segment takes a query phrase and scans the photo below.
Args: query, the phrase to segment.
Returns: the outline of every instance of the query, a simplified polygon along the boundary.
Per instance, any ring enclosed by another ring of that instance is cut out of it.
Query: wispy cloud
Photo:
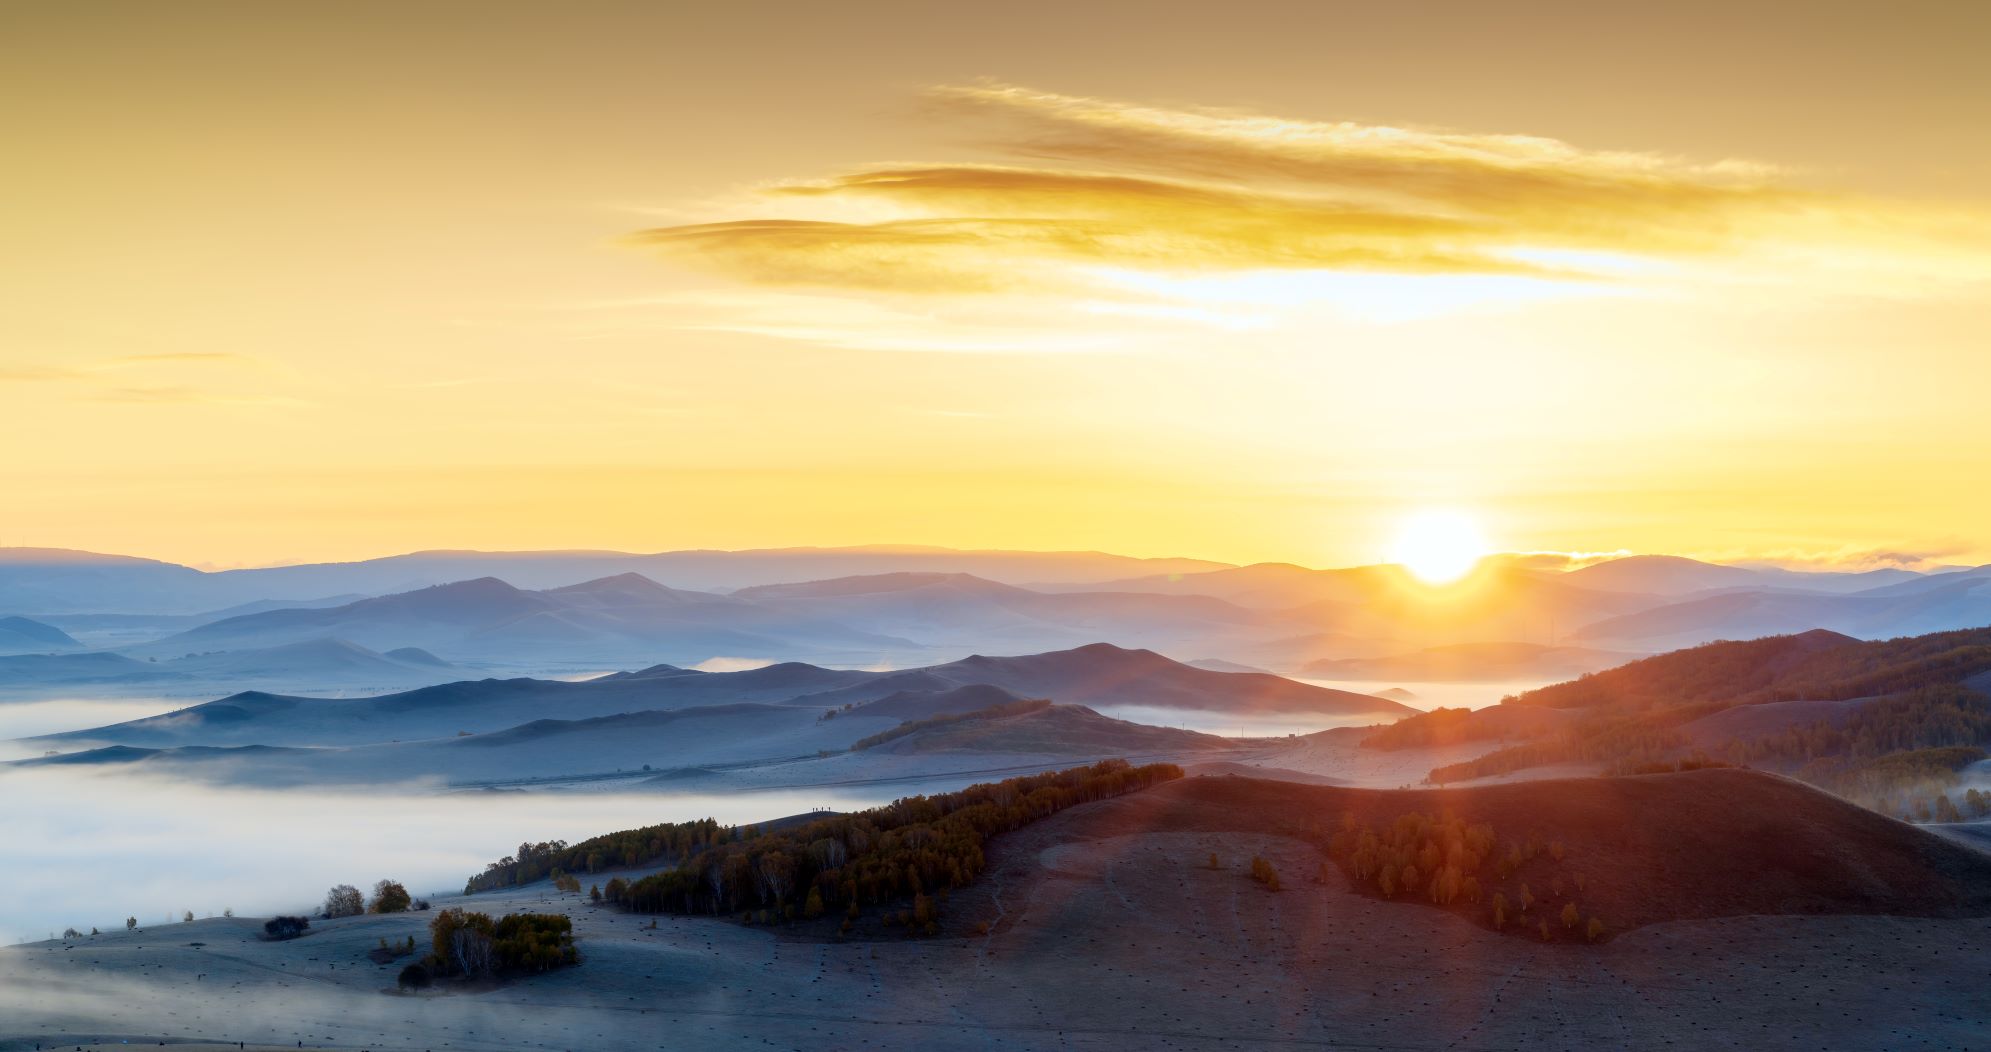
[[[1749,565],[1765,565],[1799,570],[1818,571],[1822,570],[1854,572],[1881,569],[1898,569],[1926,572],[1944,569],[1967,557],[1975,548],[1973,544],[1957,541],[1949,543],[1909,549],[1897,548],[1863,548],[1850,546],[1828,549],[1792,548],[1743,554],[1730,554],[1718,560]]]
[[[0,367],[0,383],[12,382],[33,383],[51,382],[71,384],[78,392],[72,396],[84,401],[143,404],[194,404],[252,406],[298,406],[309,404],[297,398],[259,395],[245,395],[214,388],[186,384],[129,382],[134,379],[172,376],[181,366],[246,366],[261,364],[251,356],[226,352],[181,352],[121,356],[73,365]]]
[[[298,407],[311,404],[304,400],[285,396],[242,395],[183,386],[122,386],[97,389],[81,397],[89,401],[121,403],[170,405],[183,404],[216,405],[251,407]]]
[[[1882,205],[1796,186],[1789,173],[1768,165],[1730,160],[1700,163],[1649,153],[1589,150],[1559,140],[1153,108],[997,85],[938,88],[928,103],[949,121],[986,121],[985,145],[1011,158],[1004,164],[881,165],[822,179],[777,183],[757,193],[759,215],[645,229],[629,236],[637,244],[759,284],[895,293],[1070,293],[1138,298],[1100,277],[1102,271],[1197,275],[1274,271],[1355,272],[1621,282],[1652,272],[1640,261],[1690,260],[1735,251],[1799,231],[1844,235]]]
[[[185,363],[246,364],[255,361],[248,356],[231,352],[173,352],[121,356],[106,363],[104,367],[113,367],[159,363]]]

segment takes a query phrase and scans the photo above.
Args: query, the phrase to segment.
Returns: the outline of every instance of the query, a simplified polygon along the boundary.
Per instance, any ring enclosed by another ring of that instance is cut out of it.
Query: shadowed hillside
[[[1574,903],[1581,918],[1599,917],[1606,936],[1670,920],[1750,915],[1884,914],[1931,917],[1991,916],[1991,857],[1782,777],[1734,769],[1624,778],[1556,780],[1445,790],[1380,791],[1223,777],[1193,778],[1059,817],[998,843],[1002,858],[1020,858],[1051,845],[1133,834],[1196,832],[1289,835],[1324,849],[1340,829],[1387,826],[1408,815],[1442,816],[1491,828],[1495,857],[1517,848],[1527,859],[1502,875],[1489,864],[1478,898],[1435,907],[1429,894],[1398,889],[1396,901],[1445,910],[1490,928],[1495,894],[1510,902],[1509,931],[1538,939],[1537,918],[1550,919],[1552,941],[1588,942],[1582,931],[1562,927],[1562,907]],[[1306,873],[1285,873],[1285,895],[1336,895],[1344,892],[1311,884]],[[1536,901],[1525,914],[1519,908],[1525,883]],[[1185,857],[1166,864],[1192,867],[1201,860]]]

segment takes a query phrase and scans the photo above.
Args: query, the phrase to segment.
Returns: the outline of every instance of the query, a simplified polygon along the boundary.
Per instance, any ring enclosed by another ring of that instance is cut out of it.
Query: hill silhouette
[[[940,711],[990,697],[985,691],[948,696],[963,687],[995,687],[1019,697],[1043,697],[1074,704],[1143,704],[1228,712],[1279,711],[1391,719],[1414,710],[1371,696],[1328,690],[1269,675],[1224,673],[1192,668],[1156,654],[1099,644],[1073,650],[1005,658],[980,658],[893,673],[829,669],[795,661],[736,672],[706,673],[665,666],[575,683],[525,678],[462,681],[364,698],[314,698],[250,691],[147,719],[45,736],[40,741],[165,747],[192,744],[349,745],[494,732],[547,717],[548,712],[572,719],[740,703],[769,704],[806,711],[812,719],[828,711],[927,690],[933,697],[904,696],[868,716],[884,718]],[[144,668],[150,664],[115,660]]]
[[[0,654],[42,652],[81,648],[82,644],[61,629],[42,622],[19,616],[0,617]]]

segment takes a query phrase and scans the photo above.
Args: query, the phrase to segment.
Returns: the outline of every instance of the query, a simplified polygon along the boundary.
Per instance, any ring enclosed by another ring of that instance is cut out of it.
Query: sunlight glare
[[[1390,561],[1401,565],[1414,576],[1428,584],[1448,584],[1466,575],[1490,552],[1487,540],[1474,519],[1468,514],[1453,510],[1425,510],[1410,516],[1401,527],[1390,551]]]

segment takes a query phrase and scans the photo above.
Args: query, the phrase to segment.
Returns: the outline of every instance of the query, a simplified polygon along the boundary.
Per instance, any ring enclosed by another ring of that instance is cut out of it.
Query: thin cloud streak
[[[1782,169],[1738,160],[1701,164],[1645,153],[1587,150],[1558,140],[1160,109],[998,85],[936,88],[927,101],[941,117],[989,120],[996,129],[985,145],[1027,164],[889,165],[767,187],[756,197],[774,214],[652,228],[630,234],[627,241],[758,285],[832,287],[855,293],[1102,295],[1090,273],[1104,267],[1173,275],[1284,271],[1511,277],[1557,283],[1603,284],[1671,279],[1670,260],[1705,261],[1716,268],[1793,240],[1839,244],[1851,260],[1882,247],[1858,242],[1877,217],[1910,218],[1905,207],[1799,188]],[[1885,250],[1896,255],[1916,250],[1912,235]]]

